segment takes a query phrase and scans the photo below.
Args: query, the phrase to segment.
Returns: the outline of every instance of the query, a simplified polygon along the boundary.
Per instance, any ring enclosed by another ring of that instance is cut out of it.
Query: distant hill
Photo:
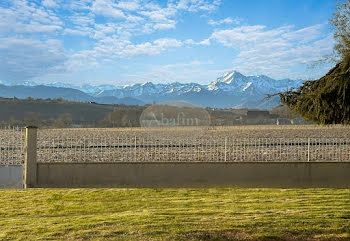
[[[79,90],[71,88],[57,87],[42,85],[31,86],[21,85],[15,85],[9,86],[0,84],[0,97],[11,98],[16,97],[21,99],[30,97],[33,98],[49,99],[62,98],[70,101],[89,102],[94,102],[104,104],[115,104],[138,105],[143,105],[144,103],[137,99],[129,97],[122,98],[118,98],[113,96],[92,96]]]
[[[99,121],[103,119],[106,115],[119,106],[110,105],[106,105],[90,103],[74,102],[70,102],[62,100],[45,100],[23,99],[14,99],[0,98],[0,121],[7,121],[11,119],[18,120],[23,120],[30,113],[38,113],[44,119],[56,119],[61,115],[67,113],[71,114],[72,118],[75,123],[79,123]]]
[[[69,116],[71,126],[99,127],[123,127],[140,126],[140,117],[142,113],[149,105],[145,105],[141,106],[137,105],[109,104],[100,104],[93,102],[79,102],[69,101],[62,99],[35,99],[29,98],[25,99],[11,98],[0,98],[0,126],[25,126],[29,124],[41,127],[57,127],[55,122],[64,116]],[[211,125],[231,125],[254,124],[276,124],[276,118],[292,119],[295,118],[286,107],[281,107],[275,108],[265,117],[265,120],[247,120],[247,114],[250,110],[245,108],[239,109],[235,109],[229,108],[225,109],[221,108],[211,108],[207,107],[206,110],[211,115]],[[265,114],[270,112],[264,111],[260,111],[255,109],[255,112]]]

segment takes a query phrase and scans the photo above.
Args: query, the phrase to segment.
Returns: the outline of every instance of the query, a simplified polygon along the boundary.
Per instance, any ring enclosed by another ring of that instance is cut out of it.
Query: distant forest
[[[11,126],[25,126],[32,125],[40,127],[65,128],[76,127],[136,127],[140,126],[139,119],[141,114],[149,105],[140,106],[115,104],[117,105],[99,104],[92,102],[72,102],[62,99],[35,99],[29,98],[25,99],[9,98],[0,98],[0,127]],[[288,124],[293,124],[292,120],[299,117],[293,115],[286,107],[280,106],[270,111],[266,111],[242,109],[220,109],[206,108],[211,117],[211,126],[226,125],[264,124],[276,124],[276,122]],[[255,115],[247,115],[250,112]]]

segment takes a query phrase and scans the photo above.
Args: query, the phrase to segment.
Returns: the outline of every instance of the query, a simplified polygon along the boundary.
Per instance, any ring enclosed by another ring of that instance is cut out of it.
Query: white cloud
[[[0,79],[21,80],[25,80],[29,78],[45,74],[49,72],[55,72],[64,70],[64,65],[67,58],[63,51],[63,48],[60,41],[52,39],[42,42],[37,40],[33,40],[12,38],[0,38],[0,56],[4,56],[0,60]]]
[[[69,65],[73,68],[76,66],[83,66],[91,63],[95,64],[101,61],[110,61],[115,58],[130,58],[140,56],[150,56],[157,55],[163,52],[172,48],[180,47],[184,44],[180,41],[175,39],[166,38],[158,39],[152,42],[146,42],[138,44],[134,44],[128,40],[108,38],[105,38],[98,43],[92,50],[84,50],[79,52],[72,55],[69,61]]]
[[[134,11],[140,8],[140,6],[139,1],[134,1],[128,0],[130,1],[121,1],[116,4],[117,7],[122,9],[127,10]]]
[[[17,0],[19,1],[14,1],[12,5],[8,8],[0,7],[0,36],[6,36],[16,34],[48,33],[54,33],[62,29],[63,22],[60,19],[54,12],[50,10],[22,0],[23,1]]]
[[[197,42],[192,39],[188,39],[184,41],[185,44],[190,45],[204,45],[209,46],[211,43],[209,38],[207,39],[202,40],[198,42]]]
[[[130,15],[126,17],[127,20],[131,22],[136,22],[140,23],[144,21],[144,18],[140,17],[141,16]]]
[[[111,0],[96,0],[92,5],[91,11],[96,14],[119,19],[120,18],[125,18],[125,16],[122,10],[118,9],[116,4]]]
[[[170,48],[178,47],[182,46],[182,42],[178,40],[174,39],[162,38],[164,39],[158,39],[152,42],[147,42],[139,44],[133,44],[129,43],[119,49],[120,45],[117,45],[115,49],[115,54],[119,57],[127,58],[144,55],[148,55],[150,56],[159,54]]]
[[[182,42],[178,40],[169,38],[161,38],[163,39],[158,39],[154,41],[154,44],[158,46],[163,48],[164,47],[178,47],[182,46]]]
[[[212,1],[202,0],[179,0],[175,6],[176,8],[192,12],[203,11],[212,11],[214,10],[220,5],[221,1],[217,0]]]
[[[158,30],[174,29],[175,27],[175,22],[173,21],[174,22],[166,23],[158,23],[153,26],[153,28],[157,30],[160,29]]]
[[[156,22],[163,21],[168,21],[169,19],[169,17],[171,17],[175,16],[177,12],[176,9],[172,8],[163,8],[159,9],[150,11],[141,11],[140,14],[146,16],[151,20]]]
[[[87,36],[90,34],[87,32],[75,29],[66,28],[65,30],[64,28],[63,34],[72,35],[76,35]]]
[[[74,16],[70,17],[71,21],[74,25],[63,30],[64,34],[87,36],[94,39],[101,39],[112,35],[116,35],[120,38],[128,39],[133,36],[138,36],[171,29],[175,29],[178,19],[182,12],[187,11],[210,11],[210,9],[219,5],[217,1],[200,0],[182,1],[184,0],[176,1],[170,0],[165,4],[161,6],[159,4],[152,2],[142,2],[138,0],[123,1],[105,0],[91,0],[91,7],[88,8],[89,4],[88,0],[84,0],[85,3],[81,6],[74,6],[84,11],[83,14],[78,15],[76,11]],[[103,24],[108,25],[113,24],[114,28],[114,31],[107,34],[96,27]],[[99,15],[107,17],[106,22],[97,24],[91,23],[90,20],[94,21],[94,15]],[[86,9],[92,10],[86,14]]]
[[[130,1],[123,0],[119,1],[111,0],[84,0],[83,4],[74,6],[73,8],[83,10],[82,14],[70,18],[74,26],[70,26],[62,31],[66,34],[88,36],[93,39],[101,39],[112,35],[116,35],[120,38],[128,39],[133,36],[138,36],[171,29],[175,29],[179,18],[181,14],[186,11],[210,11],[217,7],[220,3],[219,1],[203,0],[169,0],[161,6],[157,3],[151,1],[129,0]],[[103,24],[108,25],[113,23],[114,31],[107,34],[96,27]],[[91,23],[94,19],[95,14],[107,17],[106,22],[97,24]],[[87,8],[90,11],[86,13]]]
[[[237,18],[234,19],[230,17],[226,17],[228,18],[220,19],[221,20],[216,20],[210,19],[208,22],[209,25],[215,26],[225,24],[240,24],[241,20]]]
[[[62,5],[63,5],[65,9],[67,9],[71,11],[78,11],[85,10],[89,10],[91,6],[93,0],[80,0],[78,1],[73,1],[63,2]]]
[[[177,13],[176,9],[170,8],[159,8],[161,9],[140,11],[139,13],[147,19],[147,24],[142,26],[144,34],[145,33],[150,33],[155,31],[156,30],[161,30],[174,29],[176,26],[177,21],[173,19]]]
[[[57,3],[53,0],[43,0],[42,3],[42,5],[49,8],[53,8],[58,7]]]
[[[210,40],[215,41],[223,45],[239,51],[238,55],[234,58],[233,63],[234,68],[246,73],[256,73],[269,75],[276,78],[283,78],[286,76],[292,76],[296,78],[306,78],[305,73],[300,73],[300,66],[306,66],[306,64],[319,59],[323,56],[332,52],[334,41],[331,35],[324,35],[321,30],[324,26],[319,24],[304,28],[295,30],[294,26],[284,26],[273,29],[267,29],[266,26],[257,25],[253,26],[243,26],[225,30],[217,30],[211,35]],[[294,71],[299,65],[299,72]]]
[[[322,24],[318,24],[312,26],[303,28],[298,30],[284,33],[282,37],[285,39],[292,41],[294,40],[298,41],[307,42],[318,38],[324,26]]]
[[[210,39],[205,39],[201,41],[197,44],[202,45],[210,45],[211,43],[210,44]]]
[[[145,4],[143,10],[138,12],[141,15],[148,19],[148,24],[143,26],[143,33],[150,33],[156,30],[162,30],[175,29],[177,22],[177,16],[183,11],[195,12],[202,11],[212,11],[218,7],[221,1],[197,0],[181,0],[177,1],[169,0],[166,7],[161,7],[157,4],[153,3],[149,3]]]
[[[86,14],[76,13],[70,16],[69,17],[70,22],[75,25],[80,26],[87,27],[85,26],[90,26],[94,25],[95,22],[93,16]]]
[[[253,26],[245,26],[237,27],[232,29],[224,30],[217,30],[212,34],[210,38],[228,47],[243,48],[247,46],[256,45],[266,44],[267,43],[276,42],[276,39],[279,39],[282,34],[288,32],[293,26],[285,26],[278,28],[270,30],[265,30],[267,26],[257,25]],[[286,42],[283,38],[281,42]]]

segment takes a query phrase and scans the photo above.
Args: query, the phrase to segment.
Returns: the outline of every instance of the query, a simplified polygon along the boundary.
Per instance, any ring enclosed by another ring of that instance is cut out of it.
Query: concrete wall
[[[0,188],[23,188],[23,169],[22,165],[17,165],[1,166],[0,164]]]
[[[38,163],[37,170],[37,187],[148,187],[152,188],[169,187],[231,187],[235,186],[242,187],[275,187],[284,188],[319,187],[350,188],[350,162],[346,163],[335,163],[313,162],[309,163],[283,162],[259,162],[251,163],[245,162],[223,163],[225,162],[197,163],[180,162],[174,163],[155,163],[150,163]]]

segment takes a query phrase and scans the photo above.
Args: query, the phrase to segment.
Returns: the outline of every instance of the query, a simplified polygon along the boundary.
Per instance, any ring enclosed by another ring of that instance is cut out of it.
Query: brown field
[[[169,127],[163,128],[139,128],[135,127],[131,128],[86,128],[64,129],[44,129],[40,131],[45,135],[53,135],[58,132],[68,136],[77,134],[84,136],[84,135],[88,136],[92,134],[97,135],[120,136],[140,137],[159,136],[166,136],[169,138],[199,136],[203,138],[211,137],[212,138],[224,137],[247,138],[303,138],[307,137],[318,138],[350,138],[350,126],[337,125],[327,126],[305,125],[283,125],[279,126],[275,125],[263,125],[257,126],[254,125],[250,126],[231,126],[209,127],[202,128],[194,127],[185,127],[173,128]]]

